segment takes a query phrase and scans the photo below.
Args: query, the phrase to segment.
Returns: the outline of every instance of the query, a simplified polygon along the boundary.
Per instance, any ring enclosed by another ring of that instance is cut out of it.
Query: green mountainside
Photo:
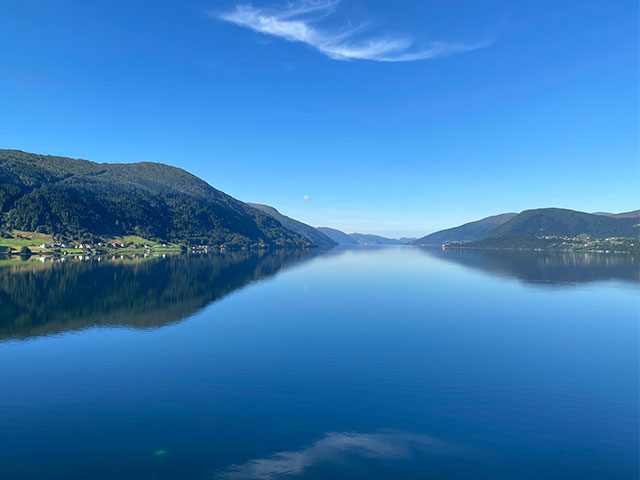
[[[448,245],[454,248],[549,250],[623,252],[640,253],[640,217],[628,214],[592,214],[571,210],[555,208],[543,208],[524,211],[486,233],[482,238],[465,242],[454,242]]]
[[[496,227],[510,220],[518,214],[516,213],[506,213],[488,217],[451,228],[435,232],[410,243],[417,245],[439,245],[452,242],[463,242],[477,240],[482,238],[490,231]]]
[[[324,248],[330,248],[338,245],[326,235],[314,227],[281,214],[278,210],[270,206],[261,204],[249,203],[247,204],[263,212],[279,221],[285,228],[302,236],[314,243],[319,247]]]
[[[573,237],[558,235],[546,236],[524,235],[511,235],[485,238],[471,242],[450,243],[447,248],[466,248],[520,250],[564,250],[568,251],[630,253],[640,254],[640,241],[634,238],[622,237],[593,238],[588,236],[581,236]]]
[[[575,237],[579,235],[586,235],[596,238],[621,237],[628,238],[637,238],[640,234],[640,220],[636,217],[615,217],[591,214],[572,210],[556,208],[540,208],[542,209],[526,210],[515,216],[510,220],[488,232],[484,238],[492,238],[508,236],[528,235],[537,236],[556,236]]]
[[[636,252],[640,251],[640,211],[617,213],[598,212],[593,214],[560,208],[541,208],[515,213],[507,213],[486,218],[456,227],[436,232],[411,242],[415,245],[434,245],[447,244],[454,248],[520,249]]]
[[[100,164],[84,160],[32,154],[14,150],[0,150],[0,229],[12,229],[53,234],[60,238],[78,239],[105,236],[137,235],[148,239],[195,244],[218,244],[242,247],[260,246],[301,247],[314,246],[312,242],[297,234],[288,230],[272,217],[216,189],[197,177],[181,169],[158,163]]]

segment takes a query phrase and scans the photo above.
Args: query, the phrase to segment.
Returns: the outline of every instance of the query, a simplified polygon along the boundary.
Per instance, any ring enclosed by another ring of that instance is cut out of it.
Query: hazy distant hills
[[[247,204],[269,215],[277,220],[286,228],[291,231],[303,236],[321,248],[330,248],[338,244],[320,230],[304,223],[281,214],[278,210],[270,206],[261,204],[249,203]]]
[[[314,246],[311,241],[287,229],[272,217],[212,187],[202,180],[181,169],[158,163],[100,164],[84,160],[32,154],[14,150],[0,150],[0,228],[12,228],[30,231],[42,231],[72,238],[134,234],[150,239],[197,244],[226,244],[232,246],[272,246],[293,247]]]
[[[339,245],[358,245],[358,241],[345,233],[339,230],[327,227],[318,227],[318,230],[324,234]]]
[[[488,232],[510,220],[518,214],[516,213],[505,213],[503,214],[495,215],[471,222],[455,227],[439,231],[413,241],[412,244],[419,245],[439,245],[454,242],[461,242],[477,240],[484,237]]]
[[[405,245],[416,239],[412,238],[393,239],[371,234],[352,233],[347,235],[358,242],[357,243],[365,245]]]
[[[618,218],[629,218],[640,217],[640,210],[634,210],[634,211],[619,213],[595,212],[594,211],[593,215],[598,215],[611,217]]]
[[[377,235],[369,234],[355,233],[347,234],[339,230],[327,227],[318,227],[318,230],[326,235],[338,244],[343,245],[405,245],[411,242],[414,238],[391,239]]]

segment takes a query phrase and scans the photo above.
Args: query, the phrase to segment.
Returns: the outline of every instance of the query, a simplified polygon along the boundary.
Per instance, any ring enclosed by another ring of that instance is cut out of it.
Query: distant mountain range
[[[392,239],[376,235],[370,234],[355,233],[347,234],[337,229],[326,227],[318,227],[318,230],[330,238],[339,245],[405,245],[416,239],[410,238]]]
[[[618,218],[629,218],[640,217],[640,210],[634,210],[634,211],[619,213],[598,212],[594,212],[593,215],[598,215],[611,217]]]
[[[258,209],[278,220],[284,227],[306,238],[322,248],[329,248],[339,245],[405,245],[416,239],[412,238],[391,239],[377,235],[369,234],[355,233],[347,234],[339,230],[327,227],[314,227],[281,214],[278,210],[273,207],[261,204],[248,203],[253,207]]]
[[[320,230],[304,223],[281,214],[278,210],[270,206],[261,204],[249,203],[249,205],[269,215],[277,220],[286,228],[306,238],[310,241],[314,243],[319,247],[324,248],[330,248],[339,244],[333,240]]]
[[[339,230],[327,227],[318,227],[318,230],[327,236],[336,243],[340,245],[358,245],[358,241],[345,233]]]
[[[70,238],[90,238],[98,236],[135,235],[150,239],[195,244],[220,244],[243,247],[302,247],[315,246],[312,241],[286,228],[276,219],[212,187],[202,180],[181,169],[158,163],[100,164],[84,160],[32,154],[14,150],[0,150],[0,228],[42,232]]]
[[[351,233],[349,236],[354,239],[360,244],[365,245],[405,245],[409,243],[416,238],[408,238],[404,237],[399,239],[393,239],[371,234]]]
[[[632,242],[640,237],[640,210],[616,214],[599,212],[594,214],[559,208],[544,208],[524,211],[518,214],[508,213],[485,218],[478,221],[433,233],[413,242],[416,245],[454,244],[473,247],[492,248],[560,248],[564,246],[578,247],[585,243],[587,238],[598,239],[629,239],[633,241],[624,243],[623,248],[635,250],[638,246]],[[561,238],[579,238],[585,236],[584,240],[562,243]],[[615,246],[621,242],[608,243]]]

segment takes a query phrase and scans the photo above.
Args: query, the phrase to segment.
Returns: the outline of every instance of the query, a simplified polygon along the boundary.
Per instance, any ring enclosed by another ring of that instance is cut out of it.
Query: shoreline
[[[560,252],[583,253],[621,254],[636,254],[637,252],[626,250],[607,250],[585,249],[572,249],[550,248],[529,248],[507,247],[492,247],[470,246],[451,246],[447,245],[445,250],[483,250],[506,251],[525,251],[548,252]]]

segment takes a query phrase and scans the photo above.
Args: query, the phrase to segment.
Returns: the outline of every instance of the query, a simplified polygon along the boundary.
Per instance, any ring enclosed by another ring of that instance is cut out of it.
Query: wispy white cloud
[[[309,200],[312,198],[308,195],[303,195],[303,200]]]
[[[229,480],[271,480],[300,475],[308,468],[320,463],[340,460],[345,455],[351,455],[374,459],[402,460],[407,458],[415,451],[422,451],[434,455],[455,455],[460,454],[460,448],[456,446],[428,436],[403,432],[384,432],[368,434],[343,432],[336,432],[327,434],[312,445],[297,451],[286,451],[278,452],[269,457],[253,459],[244,464],[230,466],[216,473],[213,478]]]
[[[210,14],[216,18],[264,34],[295,42],[307,44],[333,59],[340,60],[348,60],[357,59],[390,62],[412,61],[439,57],[486,47],[490,42],[481,42],[472,44],[437,41],[420,46],[411,36],[405,35],[381,34],[367,33],[368,23],[364,22],[359,24],[337,29],[317,26],[319,22],[334,12],[340,0],[304,0],[294,3],[289,3],[281,9],[255,7],[250,4],[237,4],[234,9]]]

